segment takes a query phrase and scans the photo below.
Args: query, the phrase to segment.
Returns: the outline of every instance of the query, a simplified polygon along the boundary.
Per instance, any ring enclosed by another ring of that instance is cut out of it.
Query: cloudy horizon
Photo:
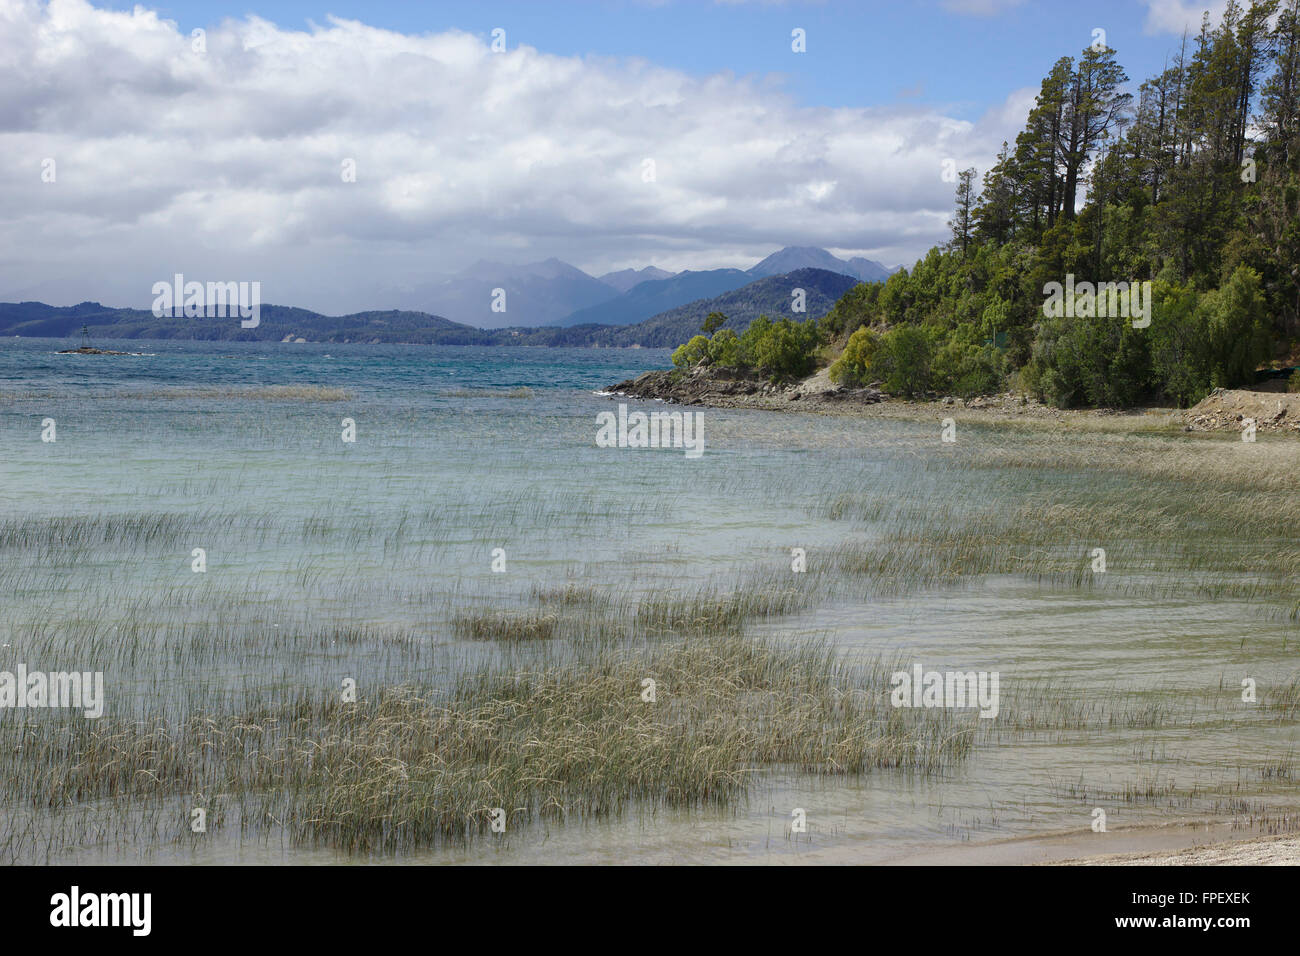
[[[0,0],[0,132],[5,162],[0,300],[37,299],[59,306],[94,299],[115,306],[148,307],[153,284],[179,273],[201,279],[261,281],[263,300],[331,313],[397,306],[410,290],[484,260],[521,264],[555,257],[593,274],[651,266],[673,271],[750,266],[782,246],[811,246],[907,267],[946,236],[954,187],[943,168],[986,170],[1002,141],[1014,139],[1036,94],[1040,62],[1078,53],[1089,34],[1067,23],[1075,45],[1035,51],[1017,86],[962,77],[960,65],[920,87],[894,77],[891,98],[845,105],[840,73],[821,78],[833,94],[817,95],[819,60],[835,5],[724,5],[718,16],[767,16],[772,47],[750,72],[737,72],[720,53],[717,68],[697,68],[607,52],[597,34],[570,42],[585,52],[551,51],[505,19],[500,37],[430,9],[402,30],[320,12],[292,26],[302,12],[230,15],[205,5],[182,22],[143,5],[123,12],[73,0]],[[1032,6],[989,0],[945,0],[926,11],[957,29],[1013,28]],[[1155,0],[1133,42],[1149,58],[1198,15],[1199,4]],[[1120,52],[1132,78],[1144,77],[1144,60]],[[792,32],[806,21],[806,52],[793,50]],[[669,28],[682,5],[656,6]],[[582,9],[559,7],[555,16],[578,21]]]

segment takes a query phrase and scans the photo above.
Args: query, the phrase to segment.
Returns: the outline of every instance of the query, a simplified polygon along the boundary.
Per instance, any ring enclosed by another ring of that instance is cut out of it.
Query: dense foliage
[[[823,339],[846,347],[830,374],[847,385],[881,384],[892,393],[981,394],[1013,386],[1060,405],[1122,406],[1155,399],[1191,404],[1215,387],[1248,384],[1266,362],[1291,365],[1300,328],[1300,0],[1265,0],[1246,7],[1231,1],[1217,26],[1206,16],[1200,34],[1172,53],[1169,67],[1131,92],[1114,51],[1099,44],[1058,61],[1045,79],[1021,134],[1003,149],[977,189],[974,168],[959,172],[951,241],[882,283],[858,285],[847,292],[818,323]],[[1045,306],[1052,283],[1073,284],[1125,283],[1151,292],[1141,300],[1143,314],[1101,315],[1090,308],[1053,316]]]
[[[700,365],[757,370],[777,381],[801,377],[811,372],[815,364],[815,353],[822,340],[816,320],[796,322],[784,317],[774,322],[767,315],[759,315],[739,337],[731,328],[718,328],[711,336],[697,335],[674,351],[672,358],[673,364],[683,369]],[[715,323],[707,322],[705,328]]]

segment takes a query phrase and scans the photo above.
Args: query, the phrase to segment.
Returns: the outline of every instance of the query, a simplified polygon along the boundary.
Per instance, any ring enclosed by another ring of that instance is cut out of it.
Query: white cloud
[[[480,257],[520,261],[556,255],[593,271],[652,263],[669,268],[747,265],[782,244],[818,244],[883,260],[908,263],[944,235],[954,187],[939,178],[944,158],[986,169],[1000,142],[1016,133],[1028,108],[1020,92],[976,124],[923,108],[799,108],[767,82],[723,73],[701,78],[641,61],[553,56],[525,46],[493,55],[485,38],[456,31],[410,36],[336,18],[309,31],[288,31],[262,19],[225,22],[207,32],[205,54],[193,53],[189,33],[139,6],[129,13],[95,9],[80,0],[0,0],[0,211],[0,298],[31,287],[75,302],[91,284],[112,304],[147,305],[151,283],[180,271],[198,277],[263,281],[263,299],[331,311],[387,305],[392,291],[459,268]],[[57,162],[57,182],[41,182],[41,162],[48,156]],[[342,182],[341,163],[356,160],[357,182]],[[642,182],[646,158],[655,160],[655,182]]]
[[[1144,28],[1147,34],[1167,33],[1180,36],[1184,33],[1194,37],[1200,29],[1204,12],[1208,10],[1214,23],[1218,23],[1227,5],[1226,0],[1144,0],[1148,7]]]

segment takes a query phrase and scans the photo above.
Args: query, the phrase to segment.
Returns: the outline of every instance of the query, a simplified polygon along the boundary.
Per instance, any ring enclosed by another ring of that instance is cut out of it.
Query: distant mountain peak
[[[483,259],[477,261],[457,275],[461,278],[486,279],[503,281],[522,278],[563,279],[590,279],[594,278],[582,270],[555,257],[549,257],[540,261],[522,264],[509,264]]]
[[[641,282],[671,278],[675,274],[653,266],[647,266],[639,270],[630,268],[611,272],[597,277],[599,281],[603,282],[621,293],[625,293]]]
[[[823,248],[807,246],[788,246],[770,255],[748,270],[749,274],[758,277],[781,275],[804,268],[812,268],[835,272],[865,281],[881,281],[897,270],[888,268],[877,262],[856,256],[846,262]]]

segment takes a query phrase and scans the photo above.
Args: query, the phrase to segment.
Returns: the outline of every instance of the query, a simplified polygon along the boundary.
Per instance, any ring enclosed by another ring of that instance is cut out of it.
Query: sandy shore
[[[1224,823],[1177,823],[1164,825],[1125,827],[1098,834],[1088,829],[924,848],[899,848],[882,855],[869,848],[846,846],[808,849],[791,857],[784,854],[752,861],[758,863],[793,865],[960,866],[1117,866],[1300,865],[1300,834],[1243,837],[1243,831]]]
[[[1141,866],[1152,865],[1175,866],[1250,865],[1272,865],[1291,866],[1300,865],[1300,836],[1285,835],[1275,837],[1218,843],[1173,851],[1108,854],[1073,860],[1056,861],[1058,865],[1107,866]]]

